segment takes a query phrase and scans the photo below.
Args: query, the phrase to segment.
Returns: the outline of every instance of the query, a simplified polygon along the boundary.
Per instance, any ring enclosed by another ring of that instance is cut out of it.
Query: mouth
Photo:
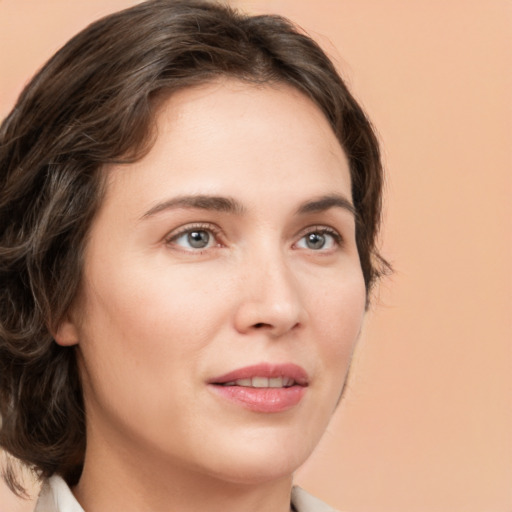
[[[219,384],[219,385],[224,386],[238,386],[256,388],[287,388],[297,384],[293,378],[287,377],[282,377],[266,378],[268,377],[254,376],[256,377],[239,379]]]
[[[208,383],[211,390],[218,396],[236,406],[240,406],[253,412],[266,413],[284,412],[298,405],[302,399],[308,386],[308,376],[305,370],[296,364],[281,364],[277,365],[259,364],[238,369],[213,379]]]
[[[239,386],[259,388],[272,387],[272,388],[289,387],[294,385],[307,386],[309,378],[307,372],[300,366],[292,363],[278,364],[262,363],[260,364],[248,366],[231,371],[223,375],[214,378],[209,381],[210,384],[229,386],[237,385]]]

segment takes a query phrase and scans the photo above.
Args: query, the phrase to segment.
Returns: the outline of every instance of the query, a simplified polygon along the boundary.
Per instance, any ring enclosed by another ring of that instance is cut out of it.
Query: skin
[[[73,493],[87,512],[110,510],[139,511],[288,511],[293,472],[305,461],[323,434],[341,394],[365,311],[365,288],[355,240],[355,220],[350,208],[351,186],[347,159],[322,112],[307,98],[286,84],[258,86],[224,80],[175,93],[161,106],[157,118],[157,140],[148,154],[136,163],[109,167],[106,197],[92,225],[85,256],[83,289],[77,306],[59,327],[56,338],[61,345],[77,344],[86,408],[88,442],[83,476]],[[210,390],[207,381],[235,369],[264,362],[298,364],[307,371],[309,382],[303,398],[297,406],[278,413],[257,413],[221,398]],[[191,204],[198,195],[228,198],[238,206],[228,212],[206,203],[198,207]],[[205,248],[192,247],[186,229],[198,231],[209,240]],[[303,206],[335,194],[338,200],[308,208]],[[184,196],[193,198],[180,206],[169,204]],[[306,235],[311,235],[322,243],[312,246]]]

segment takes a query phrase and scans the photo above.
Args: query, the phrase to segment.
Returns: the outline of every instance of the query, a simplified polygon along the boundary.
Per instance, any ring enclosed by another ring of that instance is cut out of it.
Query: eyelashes
[[[171,233],[165,237],[165,244],[170,247],[186,252],[196,254],[202,254],[211,249],[226,247],[228,245],[225,241],[222,232],[218,226],[207,223],[198,223],[186,225]],[[332,228],[325,226],[310,226],[302,231],[298,236],[297,240],[292,244],[292,248],[302,250],[306,250],[319,253],[332,253],[338,248],[343,245],[343,239],[339,232]]]

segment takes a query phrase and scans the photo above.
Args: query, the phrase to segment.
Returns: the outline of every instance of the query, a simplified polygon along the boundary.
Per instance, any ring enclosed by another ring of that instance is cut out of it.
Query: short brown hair
[[[108,163],[135,161],[151,147],[156,98],[223,76],[256,83],[283,82],[291,85],[313,100],[325,115],[349,159],[356,219],[356,240],[368,294],[377,277],[387,268],[375,247],[381,212],[382,171],[377,140],[368,120],[321,48],[284,18],[277,16],[246,16],[226,6],[199,0],[152,0],[94,22],[58,51],[24,89],[13,110],[0,127],[0,398],[0,411],[3,421],[0,433],[0,446],[47,477],[58,472],[72,485],[78,480],[83,463],[85,444],[85,422],[82,394],[74,348],[58,346],[51,335],[75,299],[81,280],[82,256],[88,230],[102,197],[102,167]],[[17,484],[10,477],[11,488]]]

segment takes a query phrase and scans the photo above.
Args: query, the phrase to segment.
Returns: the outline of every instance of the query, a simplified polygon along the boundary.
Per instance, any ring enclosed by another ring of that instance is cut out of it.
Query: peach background
[[[232,0],[233,4],[250,10],[284,13],[306,28],[330,53],[377,127],[382,140],[388,177],[383,249],[395,266],[396,273],[381,286],[378,303],[373,307],[357,354],[347,397],[315,455],[297,475],[297,482],[338,508],[348,512],[512,512],[512,226],[512,103],[510,95],[512,88],[512,3],[508,0],[409,1],[405,0]],[[137,2],[127,0],[0,0],[0,118],[7,114],[23,84],[56,49],[83,26],[99,16]],[[0,487],[0,511],[7,511],[8,495]]]

